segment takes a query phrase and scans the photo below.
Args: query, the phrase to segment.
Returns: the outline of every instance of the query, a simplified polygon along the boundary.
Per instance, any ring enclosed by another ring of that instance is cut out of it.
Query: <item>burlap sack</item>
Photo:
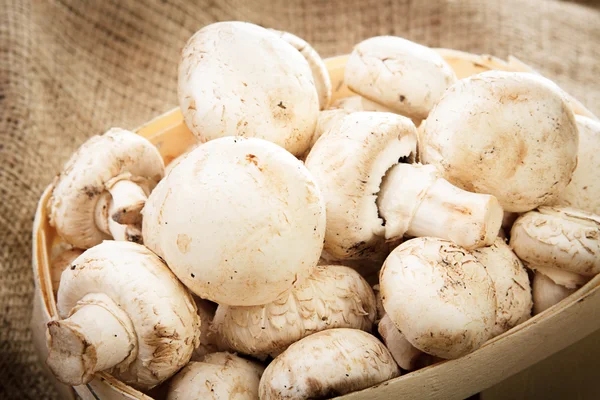
[[[305,38],[325,57],[350,52],[352,45],[369,36],[388,34],[399,35],[424,44],[504,56],[512,54],[530,63],[569,91],[596,113],[600,112],[600,13],[589,5],[540,1],[397,1],[383,0],[319,1],[315,0],[263,2],[258,0],[198,1],[169,0],[153,1],[1,0],[0,5],[0,296],[0,398],[56,398],[55,394],[41,373],[30,340],[29,322],[33,285],[30,264],[31,241],[30,231],[37,198],[74,149],[91,135],[101,133],[113,126],[133,128],[176,105],[176,69],[179,51],[189,36],[203,25],[220,20],[245,20],[295,33]]]

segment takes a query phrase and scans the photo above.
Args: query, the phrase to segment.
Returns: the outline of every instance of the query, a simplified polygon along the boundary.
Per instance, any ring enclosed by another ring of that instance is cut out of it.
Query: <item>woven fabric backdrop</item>
[[[243,20],[292,32],[311,42],[323,57],[349,52],[354,44],[370,36],[388,34],[399,35],[423,44],[504,56],[512,54],[531,64],[579,99],[595,113],[600,112],[600,13],[593,3],[578,4],[547,1],[399,1],[383,0],[319,1],[314,0],[265,2],[236,0],[86,1],[0,0],[0,244],[0,398],[56,398],[56,394],[41,373],[31,341],[29,325],[33,285],[31,269],[31,227],[37,199],[74,149],[89,137],[113,126],[132,128],[176,106],[176,71],[179,51],[189,36],[204,25],[220,20]]]

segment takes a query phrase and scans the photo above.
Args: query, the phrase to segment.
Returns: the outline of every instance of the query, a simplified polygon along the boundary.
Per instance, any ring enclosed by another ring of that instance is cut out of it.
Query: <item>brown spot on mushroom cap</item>
[[[188,252],[190,248],[190,244],[192,240],[188,235],[184,234],[181,234],[177,235],[177,246],[181,253],[186,253]]]

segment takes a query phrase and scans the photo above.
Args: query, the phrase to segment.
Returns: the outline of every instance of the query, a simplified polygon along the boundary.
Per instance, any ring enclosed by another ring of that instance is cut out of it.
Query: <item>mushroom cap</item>
[[[207,354],[216,352],[219,348],[217,336],[212,328],[212,324],[215,314],[218,305],[210,301],[201,299],[196,296],[192,296],[196,305],[198,316],[201,322],[200,327],[200,344],[194,351],[192,357],[192,361],[201,361]]]
[[[569,296],[577,290],[576,288],[570,289],[556,283],[551,279],[545,275],[537,271],[536,271],[533,278],[532,288],[533,298],[533,310],[534,316],[553,306]]]
[[[188,127],[202,142],[225,136],[257,137],[271,141],[285,148],[295,155],[301,155],[306,151],[315,127],[319,108],[319,102],[310,66],[303,56],[292,46],[272,32],[253,24],[233,21],[211,24],[196,32],[189,40],[183,49],[179,66],[178,85],[179,103]]]
[[[459,81],[448,89],[429,115],[419,136],[419,153],[421,162],[435,165],[452,184],[472,192],[491,194],[497,197],[505,211],[524,212],[555,199],[568,183],[577,163],[578,134],[573,113],[564,99],[563,92],[551,81],[533,74],[490,71]]]
[[[379,216],[376,201],[382,180],[387,170],[398,162],[400,158],[413,156],[416,152],[416,129],[409,119],[392,113],[374,112],[359,112],[350,114],[323,135],[314,146],[306,160],[306,165],[314,177],[324,196],[327,208],[327,221],[325,237],[325,250],[336,259],[366,258],[384,244],[385,229],[382,220]]]
[[[221,399],[252,400],[258,399],[258,390],[260,379],[264,369],[260,364],[250,361],[229,353],[221,352],[206,355],[202,362],[191,362],[176,375],[171,381],[167,398],[169,400]]]
[[[351,96],[349,97],[341,98],[335,101],[329,108],[330,110],[339,109],[345,110],[349,112],[348,113],[361,111],[382,112],[387,112],[396,113],[391,109],[361,96]]]
[[[164,165],[160,153],[148,140],[134,133],[118,128],[112,128],[104,134],[90,138],[73,154],[56,180],[48,208],[50,223],[61,237],[76,247],[85,249],[94,246],[111,237],[100,230],[95,221],[94,215],[96,204],[109,185],[120,179],[128,179],[140,185],[147,195],[162,178],[164,174]]]
[[[437,52],[429,48],[399,37],[387,36],[380,36],[368,39],[356,45],[346,64],[344,80],[351,90],[373,101],[381,104],[399,113],[418,120],[426,118],[430,111],[448,87],[456,81],[456,77],[452,69]]]
[[[318,188],[310,174],[301,162],[282,148],[270,142],[256,138],[225,137],[208,142],[194,150],[176,165],[150,196],[143,211],[143,235],[151,239],[145,244],[162,257],[182,282],[198,296],[221,304],[253,306],[272,302],[292,287],[293,283],[309,275],[317,263],[322,250],[325,227],[325,204]]]
[[[127,314],[133,325],[137,339],[137,355],[130,365],[118,365],[111,371],[112,375],[126,383],[141,389],[149,389],[167,379],[188,362],[194,349],[198,345],[200,321],[196,313],[196,308],[190,294],[158,257],[144,246],[129,242],[105,241],[100,244],[87,250],[73,262],[72,266],[63,272],[58,293],[57,307],[61,318],[67,318],[80,299],[89,294],[102,293],[108,296]]]
[[[544,267],[554,267],[573,272],[580,275],[591,276],[600,272],[600,217],[580,210],[566,207],[548,207],[544,206],[523,215],[516,220],[511,231],[510,245],[519,258],[529,265]]]
[[[338,328],[315,333],[293,344],[268,365],[261,379],[259,392],[260,400],[284,399],[328,398],[363,389],[401,375],[400,371],[389,352],[382,343],[370,334],[360,330],[343,328]]]
[[[56,298],[56,296],[60,283],[61,276],[63,271],[69,267],[73,261],[83,253],[83,250],[79,249],[69,249],[60,253],[54,258],[53,258],[51,263],[50,270],[53,291]]]
[[[332,89],[331,79],[327,67],[319,55],[313,47],[303,39],[288,32],[269,29],[269,30],[277,35],[298,50],[307,61],[311,69],[318,96],[320,108],[322,110],[326,109],[331,101]]]
[[[376,311],[375,299],[372,289],[359,273],[348,267],[331,265],[317,267],[311,276],[291,290],[288,294],[266,305],[249,307],[237,307],[219,306],[215,320],[218,334],[227,345],[236,351],[260,357],[268,354],[275,355],[285,350],[289,345],[315,332],[333,328],[352,328],[371,331]]]
[[[502,238],[497,238],[491,246],[485,247],[472,251],[476,259],[484,266],[492,281],[495,290],[497,303],[496,322],[492,332],[492,337],[497,336],[525,321],[531,317],[532,303],[531,287],[528,274],[522,263]]]
[[[496,298],[492,281],[485,268],[471,253],[449,241],[424,237],[406,241],[392,252],[386,260],[380,274],[380,285],[383,305],[387,314],[412,345],[426,353],[447,359],[459,357],[476,349],[489,339],[495,324],[496,314]]]
[[[579,145],[577,166],[573,174],[571,181],[565,189],[561,192],[553,205],[566,206],[580,209],[595,214],[600,214],[600,181],[598,178],[598,171],[600,171],[600,122],[583,116],[576,115],[575,117],[579,133]]]
[[[555,284],[563,286],[569,289],[576,289],[586,284],[591,278],[590,276],[584,276],[562,269],[554,267],[540,266],[536,266],[528,265],[528,267],[536,273],[540,273],[554,282]]]
[[[378,331],[383,341],[398,365],[405,370],[412,370],[417,367],[420,356],[424,354],[423,352],[412,345],[398,329],[386,313],[378,323]]]

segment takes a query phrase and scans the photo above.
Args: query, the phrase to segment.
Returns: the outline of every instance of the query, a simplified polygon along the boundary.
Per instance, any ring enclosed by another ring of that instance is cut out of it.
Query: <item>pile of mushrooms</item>
[[[344,82],[355,95],[332,103],[332,84],[323,60],[307,42],[288,32],[270,30],[245,22],[221,22],[204,27],[190,38],[181,53],[178,82],[179,103],[187,126],[200,141],[166,170],[158,150],[146,139],[117,127],[84,143],[57,177],[48,207],[49,221],[65,243],[52,254],[52,278],[60,317],[48,323],[48,365],[59,381],[72,385],[87,384],[101,370],[144,392],[162,384],[169,399],[293,399],[324,398],[360,390],[432,363],[464,356],[567,297],[600,271],[600,184],[593,179],[600,166],[600,122],[588,116],[575,116],[566,94],[552,82],[534,73],[491,70],[460,79],[438,51],[398,37],[373,37],[356,45],[346,65]]]

